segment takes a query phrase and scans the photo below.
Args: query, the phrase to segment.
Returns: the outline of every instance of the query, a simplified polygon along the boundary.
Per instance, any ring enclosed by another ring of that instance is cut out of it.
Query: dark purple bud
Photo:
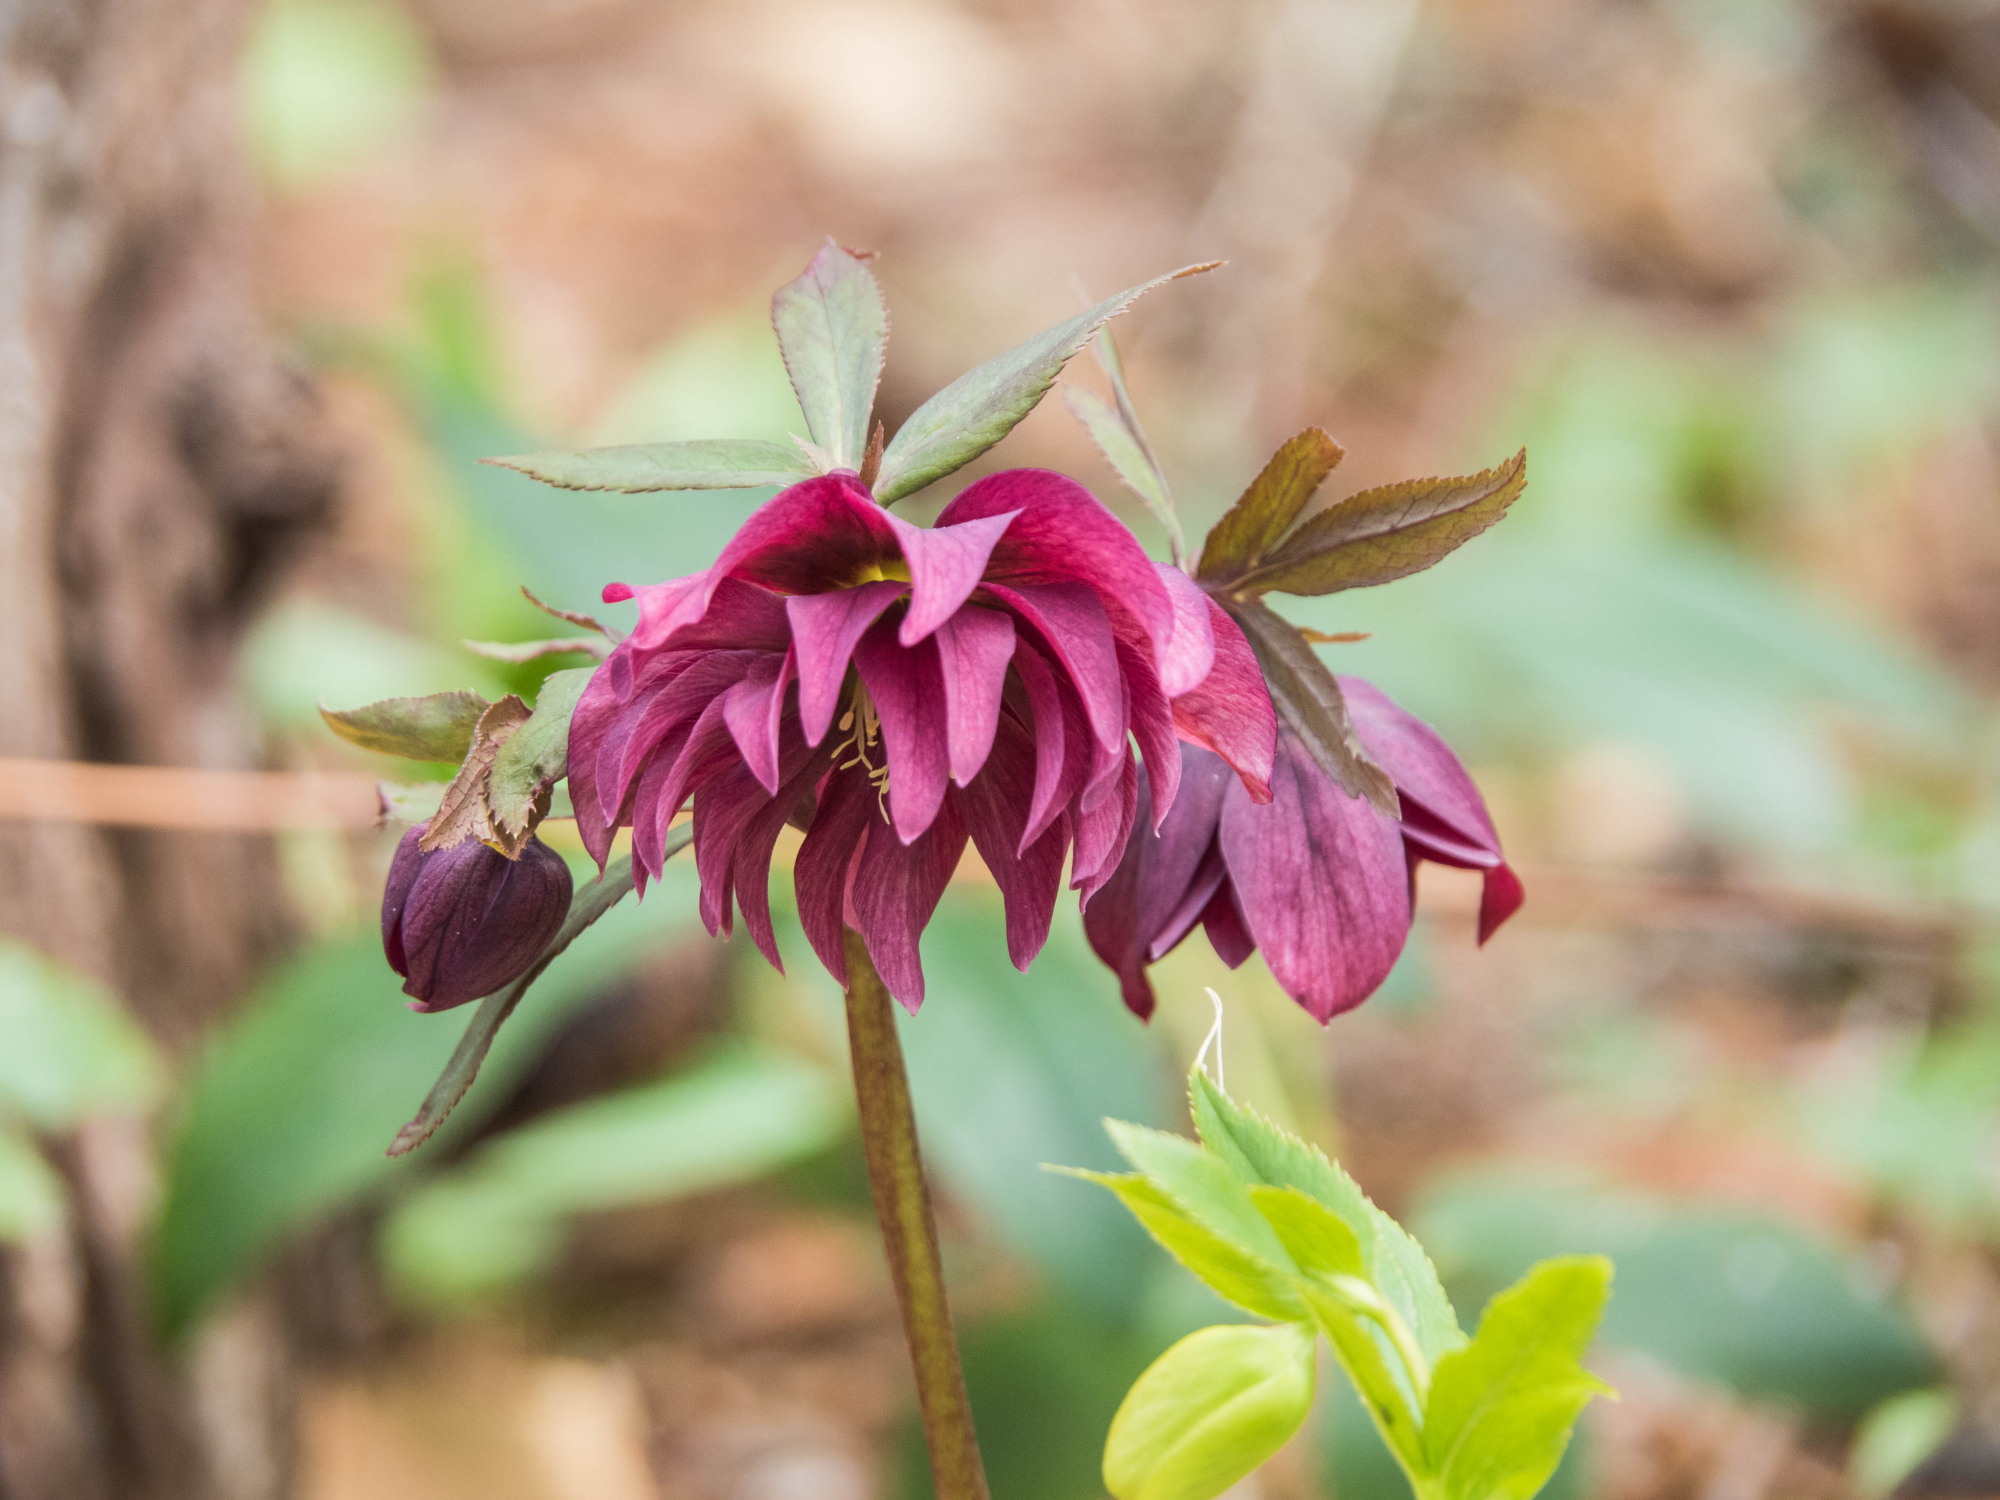
[[[519,859],[512,861],[475,839],[428,854],[418,849],[422,828],[412,828],[400,843],[386,882],[382,914],[383,943],[389,964],[404,980],[415,1010],[433,1013],[493,994],[528,969],[559,930],[571,902],[572,880],[566,861],[538,839],[530,838]]]

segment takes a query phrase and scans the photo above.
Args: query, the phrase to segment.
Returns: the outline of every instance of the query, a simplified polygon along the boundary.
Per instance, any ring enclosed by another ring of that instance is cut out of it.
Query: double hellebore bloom
[[[690,800],[703,920],[712,933],[728,932],[736,905],[760,950],[778,963],[766,888],[776,837],[788,821],[807,833],[794,867],[801,923],[818,957],[844,984],[843,925],[859,932],[890,993],[913,1010],[924,996],[917,942],[969,838],[1001,886],[1011,959],[1025,969],[1046,939],[1066,857],[1086,900],[1113,874],[1135,823],[1141,793],[1134,740],[1148,769],[1150,817],[1172,811],[1187,737],[1242,771],[1245,798],[1269,796],[1276,728],[1271,704],[1241,631],[1181,573],[1151,562],[1128,530],[1082,486],[1047,470],[1014,470],[973,483],[926,529],[887,512],[851,472],[839,471],[790,486],[754,514],[708,570],[654,586],[606,588],[606,599],[635,598],[640,622],[594,674],[571,719],[568,762],[572,800],[585,845],[602,865],[616,829],[629,825],[640,880],[660,875],[669,825]]]
[[[1125,1002],[1140,1017],[1151,1014],[1155,998],[1145,970],[1202,924],[1217,954],[1233,969],[1259,948],[1278,983],[1321,1022],[1360,1003],[1385,979],[1408,938],[1417,864],[1423,860],[1485,871],[1478,935],[1482,944],[1524,898],[1475,785],[1442,738],[1361,678],[1339,677],[1339,686],[1361,748],[1394,780],[1401,821],[1343,790],[1319,768],[1290,729],[1281,730],[1269,804],[1257,805],[1215,754],[1185,746],[1177,797],[1155,832],[1142,828],[1130,841],[1117,871],[1085,909],[1085,928],[1095,951],[1119,974]],[[1142,782],[1139,807],[1148,809],[1149,788]]]
[[[515,861],[474,838],[430,853],[418,849],[423,827],[412,827],[400,842],[387,878],[382,911],[382,935],[387,958],[419,1012],[442,1011],[494,993],[527,970],[555,936],[569,908],[573,882],[566,862],[539,839],[530,838]]]

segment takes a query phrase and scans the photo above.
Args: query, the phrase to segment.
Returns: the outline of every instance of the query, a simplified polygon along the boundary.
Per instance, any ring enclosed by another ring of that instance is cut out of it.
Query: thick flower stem
[[[989,1500],[943,1281],[936,1229],[920,1155],[907,1077],[890,998],[859,935],[850,929],[843,935],[847,969],[846,1012],[861,1131],[874,1201],[906,1332],[938,1500]]]

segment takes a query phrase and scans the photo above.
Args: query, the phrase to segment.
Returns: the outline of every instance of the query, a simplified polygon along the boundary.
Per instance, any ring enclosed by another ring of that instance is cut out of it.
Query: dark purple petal
[[[1071,886],[1081,891],[1086,902],[1112,874],[1133,829],[1136,812],[1137,771],[1135,761],[1128,749],[1122,756],[1119,774],[1110,784],[1113,791],[1093,804],[1086,797],[1074,814],[1074,850]]]
[[[1060,886],[1063,861],[1068,848],[1067,827],[1060,820],[1023,851],[1022,842],[1035,774],[1035,748],[1026,730],[1010,714],[1001,721],[993,748],[981,773],[967,787],[952,794],[972,839],[1003,895],[1009,955],[1017,968],[1026,970],[1047,939]]]
[[[1014,666],[1031,714],[1036,753],[1036,772],[1032,800],[1023,836],[1024,844],[1038,839],[1081,789],[1090,764],[1089,729],[1073,696],[1060,686],[1055,670],[1035,647],[1017,637]]]
[[[911,649],[899,645],[891,622],[880,621],[862,639],[855,651],[855,663],[880,720],[882,740],[872,753],[888,765],[888,806],[899,838],[908,844],[931,826],[943,799],[949,771],[944,696],[935,644],[928,640]]]
[[[1142,1019],[1151,1016],[1155,997],[1145,970],[1172,943],[1161,944],[1163,929],[1189,900],[1192,884],[1205,875],[1203,904],[1223,877],[1218,859],[1212,860],[1223,795],[1233,777],[1225,764],[1209,753],[1188,746],[1183,752],[1182,785],[1174,807],[1155,833],[1149,777],[1142,775],[1135,790],[1135,826],[1115,871],[1083,905],[1085,932],[1096,954],[1118,974],[1125,1004]],[[1175,941],[1192,926],[1192,918],[1180,925]]]
[[[729,766],[712,778],[695,794],[693,809],[694,847],[701,885],[700,912],[711,934],[727,935],[731,928],[731,901],[741,906],[746,926],[762,954],[782,972],[769,906],[769,871],[775,843],[792,807],[824,770],[832,752],[826,748],[814,753],[793,735],[785,757],[785,779],[775,795],[767,795],[742,765]]]
[[[670,756],[676,746],[685,745],[685,733],[709,713],[733,686],[767,663],[777,665],[769,655],[759,652],[716,651],[695,655],[686,669],[658,692],[635,694],[625,718],[604,737],[596,770],[596,785],[601,807],[609,814],[623,808],[640,772]]]
[[[1169,697],[1178,697],[1195,689],[1209,674],[1215,658],[1216,642],[1211,610],[1215,608],[1204,591],[1180,569],[1169,564],[1153,564],[1167,590],[1172,610],[1172,630],[1165,648],[1158,654],[1158,670],[1163,689]]]
[[[1010,617],[994,610],[968,606],[944,621],[934,632],[943,688],[950,776],[961,786],[968,784],[984,764],[993,745],[1007,672],[1015,647],[1015,631]]]
[[[404,991],[414,998],[412,1009],[431,1013],[479,999],[500,989],[531,967],[558,930],[569,907],[572,885],[567,863],[538,839],[531,838],[516,861],[473,839],[426,855],[415,851],[422,829],[412,828],[399,847],[385,895],[384,920],[385,954],[405,980]]]
[[[892,514],[884,514],[898,540],[910,577],[911,606],[901,625],[900,644],[912,646],[936,629],[964,604],[981,580],[991,551],[1014,517],[1012,511],[956,525],[922,529]]]
[[[1179,740],[1174,729],[1170,707],[1142,647],[1134,646],[1121,639],[1115,644],[1127,689],[1127,709],[1132,731],[1152,779],[1156,823],[1165,817],[1172,807],[1180,781],[1182,762]]]
[[[1243,918],[1239,903],[1231,885],[1225,882],[1216,892],[1202,915],[1202,921],[1211,946],[1221,960],[1231,969],[1239,968],[1257,948]]]
[[[1269,805],[1254,804],[1242,786],[1233,787],[1224,801],[1219,837],[1239,907],[1251,935],[1281,987],[1321,1022],[1360,1003],[1384,980],[1404,945],[1410,922],[1408,882],[1400,826],[1362,799],[1350,797],[1316,767],[1293,736],[1281,734]]]
[[[907,846],[873,829],[855,866],[849,895],[854,921],[890,994],[914,1015],[925,996],[918,942],[963,852],[968,835],[954,802],[945,802],[925,832]]]
[[[985,573],[988,580],[1016,586],[1074,583],[1090,586],[1108,606],[1121,606],[1135,615],[1149,635],[1157,660],[1169,655],[1175,634],[1175,610],[1166,585],[1130,530],[1089,491],[1066,476],[1042,469],[1015,469],[986,477],[967,487],[939,514],[939,529],[1010,511],[1020,511],[994,548]]]
[[[893,843],[890,829],[880,816],[875,788],[858,767],[832,771],[821,784],[815,815],[794,864],[794,878],[801,927],[827,971],[844,986],[848,982],[843,937],[851,878],[866,845],[876,834]]]
[[[1213,633],[1214,655],[1211,670],[1196,688],[1172,700],[1174,723],[1183,737],[1221,756],[1238,772],[1254,801],[1269,801],[1269,781],[1276,750],[1277,722],[1269,692],[1253,652],[1239,627],[1220,607],[1207,600]]]

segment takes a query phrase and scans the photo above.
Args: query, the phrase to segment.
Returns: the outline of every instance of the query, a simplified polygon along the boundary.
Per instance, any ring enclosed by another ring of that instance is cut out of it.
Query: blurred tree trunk
[[[236,138],[234,75],[249,0],[0,0],[0,756],[213,766],[254,764],[256,733],[232,695],[235,643],[265,578],[330,505],[334,476],[307,391],[259,335],[249,290],[248,182]],[[218,1331],[187,1361],[158,1354],[146,1335],[137,1242],[148,1204],[151,1145],[139,1127],[105,1123],[51,1150],[71,1189],[73,1212],[64,1234],[0,1256],[0,1500],[262,1500],[287,1488],[282,1344],[249,1313]],[[283,939],[285,920],[268,839],[0,822],[0,927],[109,980],[169,1049],[181,1049]]]

